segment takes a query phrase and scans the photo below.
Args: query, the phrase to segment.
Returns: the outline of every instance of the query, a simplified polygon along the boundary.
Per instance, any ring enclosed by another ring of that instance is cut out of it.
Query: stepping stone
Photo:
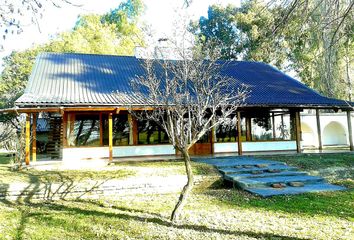
[[[255,166],[259,168],[264,168],[268,167],[268,164],[256,164]]]
[[[286,184],[282,183],[275,183],[270,185],[272,186],[270,187],[275,188],[285,188],[286,186]]]
[[[243,165],[243,167],[248,169],[253,168],[255,167],[252,165]]]
[[[213,165],[214,166],[219,168],[222,167],[230,167],[246,165],[252,165],[254,166],[258,164],[274,165],[285,165],[285,163],[276,161],[258,159],[254,159],[249,157],[232,157],[212,158],[201,158],[197,157],[199,158],[193,158],[194,161],[201,162]]]
[[[235,174],[231,174],[225,175],[225,177],[227,176],[231,179],[237,181],[238,179],[245,178],[256,178],[265,177],[284,176],[292,176],[305,175],[309,175],[305,172],[295,171],[281,171],[283,172],[275,173],[270,173],[264,172],[260,174],[254,175],[256,174],[249,173]]]
[[[278,183],[282,183],[287,184],[290,182],[302,182],[308,184],[313,184],[321,182],[324,182],[324,179],[320,177],[312,176],[304,175],[306,176],[276,176],[272,177],[256,178],[245,178],[239,179],[237,184],[242,187],[246,188],[253,187],[264,187],[271,186],[271,184]]]
[[[302,182],[289,182],[288,185],[294,187],[303,187],[305,184]]]
[[[308,192],[312,192],[333,191],[344,190],[347,188],[339,186],[326,183],[321,183],[319,184],[314,184],[306,185],[303,187],[293,187],[289,186],[285,188],[278,188],[278,189],[270,187],[260,188],[245,188],[246,191],[265,197],[268,197],[276,195],[286,195],[299,194]]]
[[[250,173],[253,171],[261,171],[274,170],[276,169],[282,171],[289,170],[287,171],[293,170],[297,170],[297,168],[291,166],[283,165],[271,165],[266,168],[256,168],[258,167],[250,168],[241,168],[237,169],[232,167],[226,167],[218,168],[218,169],[222,174],[241,173]],[[278,172],[280,171],[275,171]]]

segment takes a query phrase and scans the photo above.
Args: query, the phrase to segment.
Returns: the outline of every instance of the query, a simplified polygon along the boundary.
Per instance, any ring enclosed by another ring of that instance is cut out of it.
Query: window
[[[216,138],[215,142],[221,142],[219,143],[226,142],[236,142],[238,141],[237,122],[237,117],[235,116],[227,120],[224,124],[218,126],[216,129]],[[240,122],[241,128],[241,140],[242,142],[246,141],[246,129],[245,118],[241,116],[241,124]]]
[[[254,141],[264,141],[271,140],[273,139],[272,128],[271,117],[268,115],[264,115],[266,116],[260,116],[256,118],[251,118],[252,130],[251,129],[252,139]]]
[[[130,128],[127,114],[120,114],[116,115],[113,115],[112,119],[113,123],[113,146],[124,146],[129,145],[130,132]],[[109,144],[108,121],[108,116],[109,115],[105,114],[102,116],[103,124],[103,130],[104,128],[103,135],[103,144],[107,146]]]
[[[150,144],[158,144],[169,143],[169,140],[167,135],[163,129],[154,122],[152,121],[142,120],[144,121],[138,120],[138,144],[143,144],[141,145]]]
[[[69,132],[68,139],[68,145],[71,146],[99,146],[100,144],[99,119],[99,115],[95,115],[77,114],[76,116],[75,114],[75,119],[72,126],[68,126],[70,130]]]
[[[279,140],[293,140],[295,139],[295,135],[293,134],[289,134],[291,133],[290,130],[290,114],[283,114],[275,116],[275,125],[276,139]]]
[[[236,142],[237,138],[237,118],[235,117],[231,118],[228,118],[226,122],[224,124],[220,125],[216,128],[216,142]]]

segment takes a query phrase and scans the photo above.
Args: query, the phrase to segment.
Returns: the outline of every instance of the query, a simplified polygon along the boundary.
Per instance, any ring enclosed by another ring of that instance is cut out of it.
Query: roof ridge
[[[89,53],[71,52],[52,52],[42,51],[44,52],[40,52],[37,56],[37,59],[40,56],[49,54],[54,55],[79,55],[96,56],[114,57],[130,58],[132,58],[139,59],[134,56],[126,55],[119,55],[109,54],[93,53]]]

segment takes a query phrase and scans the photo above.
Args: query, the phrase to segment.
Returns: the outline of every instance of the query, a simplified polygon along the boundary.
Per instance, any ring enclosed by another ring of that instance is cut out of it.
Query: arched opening
[[[314,147],[317,142],[316,138],[315,137],[314,131],[312,129],[307,123],[301,122],[302,138],[302,145],[306,147]]]
[[[345,129],[340,123],[332,121],[324,128],[322,136],[323,136],[323,145],[346,145],[347,143],[347,138]]]

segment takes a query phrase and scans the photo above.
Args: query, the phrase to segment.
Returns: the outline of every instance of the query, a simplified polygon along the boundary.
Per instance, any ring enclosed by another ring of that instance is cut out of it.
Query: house
[[[30,142],[30,135],[35,140],[38,115],[45,113],[48,117],[49,124],[48,141],[48,155],[53,158],[68,159],[112,158],[132,156],[173,155],[177,153],[162,129],[152,122],[135,120],[129,113],[128,109],[154,109],[142,101],[132,88],[130,83],[136,76],[145,74],[141,64],[143,60],[133,57],[68,53],[42,53],[37,58],[24,94],[16,102],[16,111],[27,114],[26,123],[26,163],[29,164],[32,152],[32,161],[36,161],[36,141]],[[352,131],[350,113],[352,109],[346,102],[322,96],[295,79],[264,63],[255,62],[231,61],[222,68],[222,73],[236,79],[248,86],[251,92],[245,103],[238,110],[237,116],[202,139],[191,150],[192,154],[206,154],[236,152],[240,155],[244,152],[265,151],[301,151],[301,135],[300,112],[304,109],[323,109],[340,110],[348,114],[348,128],[351,150],[353,150]],[[237,128],[238,122],[241,127]]]

